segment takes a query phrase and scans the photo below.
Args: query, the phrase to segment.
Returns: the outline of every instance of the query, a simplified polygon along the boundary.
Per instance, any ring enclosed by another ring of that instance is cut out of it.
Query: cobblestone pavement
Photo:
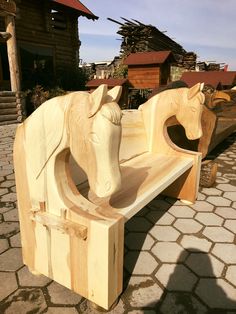
[[[158,197],[142,210],[126,224],[124,278],[124,291],[117,306],[109,313],[121,314],[126,313],[135,314],[176,313],[219,313],[236,314],[236,172],[236,133],[224,142],[210,157],[215,158],[219,163],[218,175],[214,188],[201,188],[196,204],[191,206],[185,206],[181,203],[172,199]],[[21,248],[15,186],[12,159],[12,146],[15,129],[14,125],[0,127],[0,193],[1,197],[0,218],[0,313],[13,314],[38,313],[60,314],[91,313],[98,313],[85,299],[45,277],[32,275],[22,261]]]

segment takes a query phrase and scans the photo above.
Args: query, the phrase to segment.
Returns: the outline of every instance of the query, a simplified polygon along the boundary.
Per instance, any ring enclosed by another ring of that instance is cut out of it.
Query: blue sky
[[[82,3],[88,7],[95,15],[100,16],[97,21],[89,20],[83,17],[79,17],[79,32],[82,43],[80,50],[80,57],[85,62],[90,62],[108,60],[112,60],[114,56],[119,55],[120,43],[121,36],[115,33],[119,30],[119,25],[107,20],[107,17],[123,22],[119,17],[124,17],[128,19],[136,19],[146,24],[150,24],[157,27],[160,31],[167,31],[167,35],[183,46],[186,51],[193,51],[197,53],[199,61],[209,61],[224,62],[229,65],[229,70],[236,70],[236,0],[141,0],[121,0],[117,1],[101,0],[96,1],[88,0],[82,0]]]

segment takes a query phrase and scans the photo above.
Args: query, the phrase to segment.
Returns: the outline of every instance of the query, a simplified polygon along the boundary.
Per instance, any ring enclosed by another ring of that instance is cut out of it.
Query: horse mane
[[[116,125],[120,125],[121,123],[122,113],[119,106],[114,102],[109,102],[111,103],[105,103],[100,110],[101,113],[103,117],[104,117],[114,124]]]

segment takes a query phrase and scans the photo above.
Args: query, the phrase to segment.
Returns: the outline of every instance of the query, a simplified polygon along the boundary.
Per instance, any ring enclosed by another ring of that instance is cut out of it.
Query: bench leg
[[[168,196],[182,200],[185,204],[194,204],[197,198],[200,177],[201,163],[201,155],[197,155],[192,157],[194,157],[194,162],[193,166],[182,175],[166,189],[163,192],[164,195]]]

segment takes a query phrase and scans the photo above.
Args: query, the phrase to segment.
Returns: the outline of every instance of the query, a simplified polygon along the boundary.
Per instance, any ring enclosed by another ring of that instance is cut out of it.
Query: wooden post
[[[21,87],[20,86],[20,81],[19,66],[18,61],[17,46],[16,42],[15,23],[15,19],[13,15],[7,14],[5,18],[6,30],[7,33],[11,34],[11,37],[8,39],[7,44],[7,48],[9,64],[10,74],[11,85],[11,89],[13,92],[20,91]]]

